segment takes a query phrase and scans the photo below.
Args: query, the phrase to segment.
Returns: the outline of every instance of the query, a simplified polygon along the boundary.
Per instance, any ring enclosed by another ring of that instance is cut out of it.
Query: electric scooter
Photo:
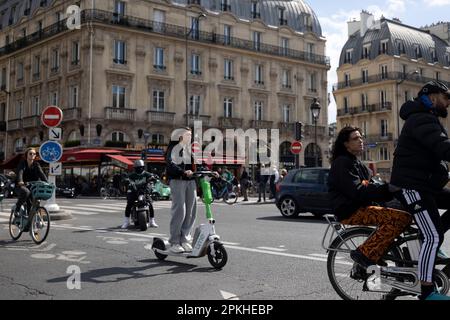
[[[210,263],[215,269],[221,269],[226,265],[228,258],[226,250],[222,243],[220,241],[220,237],[215,232],[215,221],[212,214],[211,205],[213,200],[210,183],[206,178],[215,175],[210,171],[200,171],[194,173],[194,177],[199,178],[199,182],[202,192],[202,200],[205,206],[206,217],[209,223],[199,225],[195,230],[192,245],[193,249],[192,252],[174,253],[169,250],[170,245],[168,241],[160,238],[154,238],[152,246],[152,249],[159,260],[165,260],[169,256],[185,257],[186,258],[200,258],[207,255]]]

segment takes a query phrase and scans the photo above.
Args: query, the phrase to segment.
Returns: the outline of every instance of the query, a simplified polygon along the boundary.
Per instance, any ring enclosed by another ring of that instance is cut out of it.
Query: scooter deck
[[[172,252],[169,250],[165,250],[165,251],[158,249],[152,249],[154,250],[161,254],[169,256],[178,257],[184,257],[189,259],[190,258],[200,258],[200,256],[196,256],[192,255],[192,252],[188,252],[176,253]]]

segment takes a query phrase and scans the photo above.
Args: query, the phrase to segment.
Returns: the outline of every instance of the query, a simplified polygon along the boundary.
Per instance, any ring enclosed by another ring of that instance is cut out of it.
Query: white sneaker
[[[158,225],[156,223],[154,218],[151,218],[149,223],[149,227],[159,228],[158,227]]]
[[[182,248],[187,252],[192,252],[192,248],[193,249],[191,245],[187,242],[186,242],[182,244]]]
[[[180,245],[178,244],[174,244],[176,245],[172,245],[169,250],[174,253],[181,253],[185,252],[184,248]]]
[[[122,224],[121,229],[127,229],[129,226],[131,222],[130,223],[130,218],[125,217],[123,225]]]

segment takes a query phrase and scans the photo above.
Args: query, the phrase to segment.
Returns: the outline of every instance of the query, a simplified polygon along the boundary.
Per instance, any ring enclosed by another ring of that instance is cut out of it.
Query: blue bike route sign
[[[39,150],[39,153],[42,160],[48,163],[58,162],[61,158],[63,153],[63,149],[61,145],[57,142],[53,141],[46,141],[46,142],[42,144]]]

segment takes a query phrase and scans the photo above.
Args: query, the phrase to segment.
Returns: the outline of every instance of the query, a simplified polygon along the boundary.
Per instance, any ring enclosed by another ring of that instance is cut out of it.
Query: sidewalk
[[[237,204],[246,205],[275,205],[275,199],[268,200],[270,199],[266,198],[266,202],[265,203],[262,199],[258,204],[258,197],[248,197],[249,202],[243,202],[243,198],[239,197],[238,200]]]

